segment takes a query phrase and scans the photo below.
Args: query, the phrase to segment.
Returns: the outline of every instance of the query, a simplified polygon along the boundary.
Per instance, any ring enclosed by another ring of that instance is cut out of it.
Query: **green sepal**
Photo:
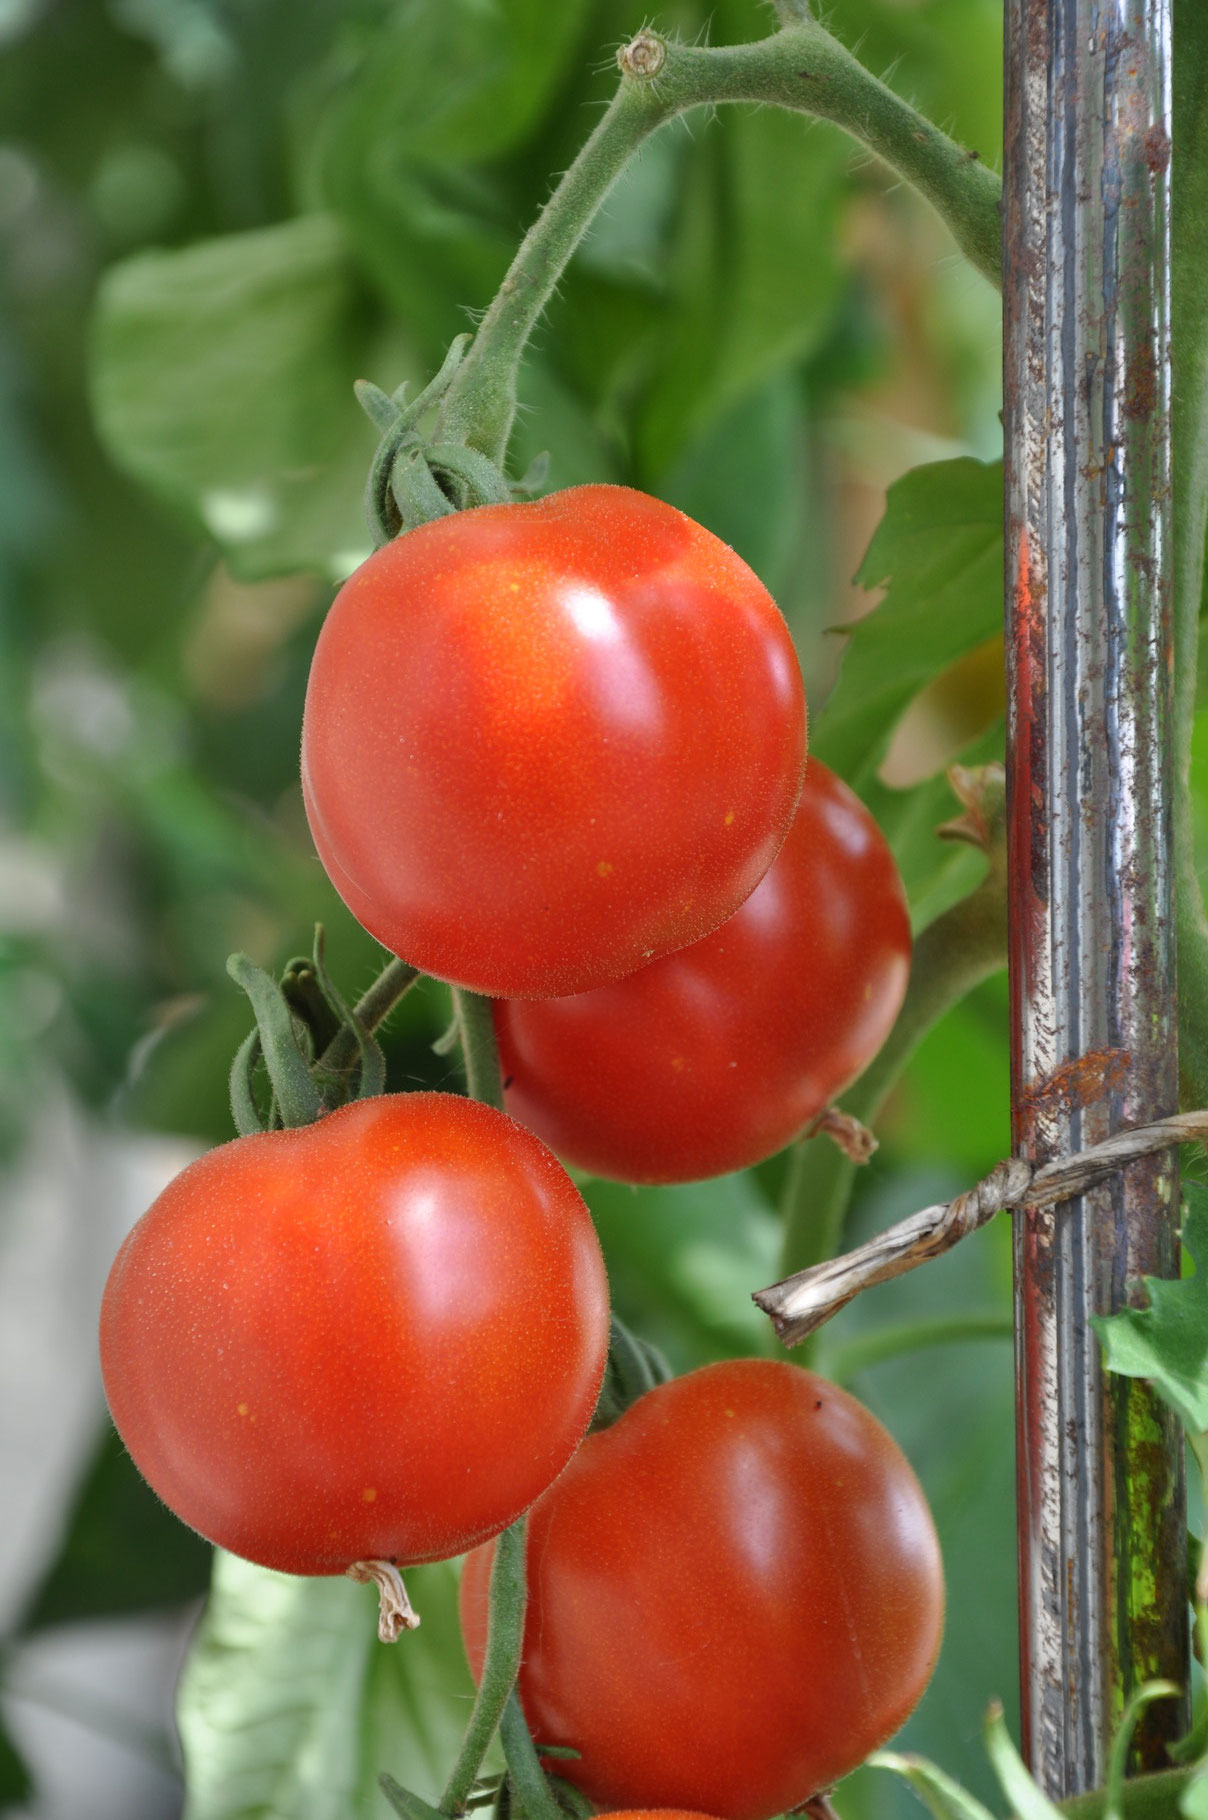
[[[405,527],[393,489],[394,471],[402,444],[411,434],[399,416],[386,433],[374,454],[366,484],[365,503],[366,518],[377,549],[381,548]]]
[[[596,1811],[594,1804],[577,1788],[561,1777],[550,1775],[547,1779],[550,1790],[560,1809],[574,1820],[590,1820]],[[543,1747],[541,1754],[551,1756],[558,1754]],[[579,1753],[565,1753],[573,1756]]]
[[[401,400],[393,399],[379,387],[369,381],[359,380],[354,383],[354,391],[357,401],[366,414],[384,434],[392,430],[401,416]]]
[[[604,1378],[589,1433],[612,1425],[639,1397],[672,1377],[671,1368],[658,1350],[628,1330],[614,1314],[610,1319],[610,1342]]]
[[[390,1774],[384,1773],[379,1777],[379,1787],[395,1812],[405,1820],[446,1820],[441,1812],[401,1785]]]
[[[543,451],[536,455],[522,476],[510,484],[510,492],[514,498],[530,499],[543,490],[547,482],[551,460],[549,451]]]
[[[339,1012],[333,1005],[321,980],[314,960],[307,956],[290,959],[281,973],[281,990],[290,1008],[309,1030],[314,1053],[321,1054],[326,1050],[344,1021]]]
[[[488,457],[465,445],[444,443],[426,446],[423,452],[430,468],[451,478],[464,494],[463,508],[489,504],[506,504],[512,502],[512,489],[499,468]]]
[[[232,1063],[230,1075],[230,1098],[233,1121],[239,1136],[246,1136],[264,1133],[266,1124],[258,1109],[253,1088],[253,1076],[261,1055],[260,1032],[254,1026],[240,1045]]]
[[[319,1093],[310,1072],[309,1061],[300,1048],[295,1018],[280,987],[264,970],[254,965],[246,955],[238,953],[229,958],[226,971],[250,999],[256,1018],[262,1052],[283,1126],[294,1127],[313,1123],[322,1109]]]
[[[389,480],[391,502],[400,530],[409,530],[451,514],[458,508],[442,490],[427,463],[425,449],[417,442],[397,447],[392,459]]]
[[[322,924],[316,924],[312,966],[314,980],[332,1020],[331,1033],[321,1047],[325,1050],[341,1030],[348,1029],[354,1038],[360,1058],[360,1073],[356,1095],[357,1099],[376,1097],[384,1092],[386,1081],[386,1062],[383,1050],[356,1011],[348,1005],[332,981],[324,963],[325,933]]]

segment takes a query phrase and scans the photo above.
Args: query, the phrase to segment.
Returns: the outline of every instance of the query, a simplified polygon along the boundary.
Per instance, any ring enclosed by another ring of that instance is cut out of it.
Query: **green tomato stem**
[[[1006,867],[1000,841],[995,843],[987,876],[978,888],[927,927],[916,943],[909,987],[893,1032],[867,1070],[843,1097],[843,1109],[866,1124],[873,1124],[888,1095],[921,1041],[947,1011],[1006,964]],[[829,1140],[820,1137],[800,1139],[794,1149],[783,1195],[784,1235],[781,1275],[786,1276],[836,1255],[841,1244],[843,1225],[855,1173],[854,1164]],[[805,1363],[814,1340],[806,1340],[795,1354]]]
[[[464,988],[452,987],[453,1008],[465,1067],[469,1097],[504,1110],[502,1078],[490,999]]]
[[[479,1688],[460,1751],[440,1801],[440,1812],[451,1817],[462,1814],[515,1683],[522,1652],[526,1604],[525,1550],[527,1521],[523,1516],[497,1537],[489,1587],[489,1613],[487,1642]]]
[[[812,17],[802,0],[781,0],[782,29],[768,39],[732,48],[677,44],[644,30],[618,56],[623,78],[613,100],[528,233],[445,396],[436,431],[440,441],[465,442],[502,464],[515,410],[516,375],[525,346],[569,260],[622,169],[647,137],[670,120],[697,107],[729,102],[767,103],[832,121],[882,158],[931,202],[973,264],[997,285],[1001,274],[1000,178],[872,75]]]
[[[418,969],[399,959],[392,959],[373,982],[355,1007],[355,1015],[367,1032],[374,1032],[421,976]],[[321,1057],[321,1067],[332,1074],[341,1074],[352,1067],[358,1056],[358,1045],[354,1031],[345,1026],[337,1033]]]
[[[514,1807],[518,1807],[525,1820],[565,1820],[550,1789],[514,1688],[506,1701],[500,1727],[500,1734],[507,1763]]]

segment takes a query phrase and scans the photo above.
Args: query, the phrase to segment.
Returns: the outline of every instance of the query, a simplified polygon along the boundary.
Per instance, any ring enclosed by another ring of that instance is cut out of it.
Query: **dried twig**
[[[779,1338],[787,1347],[799,1343],[863,1290],[901,1274],[942,1253],[1003,1210],[1050,1205],[1076,1197],[1132,1161],[1184,1142],[1208,1140],[1208,1110],[1198,1110],[1120,1133],[1073,1156],[1037,1167],[1018,1157],[1000,1162],[978,1185],[950,1202],[924,1208],[852,1251],[798,1273],[754,1294],[754,1302],[772,1318]]]

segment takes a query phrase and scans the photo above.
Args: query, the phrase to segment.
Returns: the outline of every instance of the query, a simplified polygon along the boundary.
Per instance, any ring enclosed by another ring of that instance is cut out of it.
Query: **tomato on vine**
[[[491,1107],[446,1094],[414,1093],[359,1101],[302,1128],[240,1138],[201,1157],[172,1182],[133,1229],[113,1264],[102,1305],[100,1343],[104,1382],[114,1421],[136,1464],[163,1501],[211,1541],[263,1565],[298,1574],[336,1574],[369,1559],[405,1564],[452,1556],[509,1524],[560,1472],[587,1428],[600,1388],[608,1342],[608,1292],[602,1257],[587,1210],[565,1171],[536,1138]]]
[[[865,806],[824,764],[811,757],[793,826],[774,864],[751,896],[725,924],[701,941],[587,994],[540,1000],[498,1000],[494,1009],[509,1110],[572,1164],[596,1174],[639,1183],[684,1181],[749,1167],[788,1143],[868,1064],[893,1026],[906,988],[911,952],[910,921],[900,877],[887,844]]]
[[[761,1820],[791,1810],[853,1769],[903,1723],[927,1685],[939,1649],[943,1615],[943,1569],[927,1503],[905,1457],[871,1413],[833,1384],[789,1364],[745,1359],[713,1365],[646,1392],[613,1426],[591,1436],[529,1515],[529,1601],[518,1691],[533,1737],[580,1754],[555,1760],[555,1771],[603,1806],[681,1807],[737,1820]],[[485,1598],[492,1546],[470,1556],[462,1581],[462,1624],[470,1665],[478,1673],[485,1644]]]
[[[343,586],[320,633],[310,676],[303,730],[302,783],[315,846],[334,884],[359,921],[388,948],[424,971],[491,995],[529,996],[582,991],[699,939],[731,915],[766,874],[787,833],[801,788],[806,702],[789,632],[765,588],[730,548],[672,507],[627,488],[594,484],[557,493],[535,504],[488,505],[423,524],[380,549]]]

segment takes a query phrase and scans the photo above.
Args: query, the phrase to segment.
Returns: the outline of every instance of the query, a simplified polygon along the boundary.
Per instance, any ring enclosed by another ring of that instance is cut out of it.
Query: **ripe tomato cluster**
[[[114,1262],[101,1313],[102,1365],[114,1420],[147,1480],[183,1519],[226,1548],[288,1573],[329,1574],[472,1553],[464,1577],[463,1623],[471,1664],[481,1667],[492,1539],[530,1506],[530,1613],[519,1697],[540,1741],[575,1751],[557,1770],[592,1799],[758,1820],[804,1802],[882,1743],[919,1699],[938,1650],[944,1595],[935,1536],[918,1483],[888,1435],[853,1399],[795,1366],[751,1361],[712,1367],[648,1391],[611,1427],[587,1437],[609,1350],[607,1275],[587,1209],[558,1158],[632,1182],[682,1181],[749,1165],[788,1143],[868,1063],[893,1023],[905,988],[911,938],[902,887],[882,836],[848,788],[806,753],[805,696],[787,628],[763,586],[730,549],[672,508],[621,487],[582,487],[529,506],[486,506],[434,521],[380,549],[341,590],[318,640],[303,723],[302,782],[315,843],[335,886],[363,925],[412,966],[492,997],[510,1114],[446,1093],[367,1097],[302,1128],[237,1138],[186,1169],[139,1222]]]

